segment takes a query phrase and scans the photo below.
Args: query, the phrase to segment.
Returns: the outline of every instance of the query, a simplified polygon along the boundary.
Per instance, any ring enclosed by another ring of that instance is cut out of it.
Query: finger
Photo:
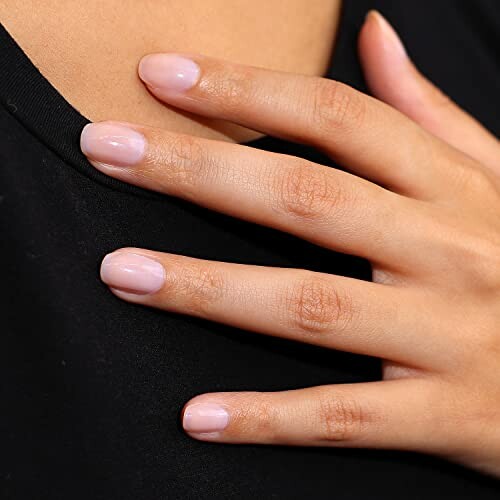
[[[118,179],[167,194],[179,197],[223,213],[288,232],[327,248],[368,258],[374,262],[385,261],[394,264],[401,263],[402,242],[404,237],[405,257],[409,260],[415,258],[427,224],[415,206],[417,202],[393,193],[354,175],[297,158],[267,152],[243,146],[201,139],[143,127],[130,128],[124,124],[104,123],[87,125],[82,134],[82,148],[99,170]]]
[[[141,62],[139,72],[151,92],[166,103],[206,117],[224,119],[269,134],[319,147],[341,164],[357,174],[402,193],[420,197],[431,197],[450,179],[443,171],[443,163],[435,164],[428,159],[435,157],[442,143],[392,108],[341,83],[320,78],[278,72],[235,64],[202,56],[184,56],[172,54],[156,54],[145,57]]]
[[[368,16],[359,36],[359,53],[367,83],[375,96],[399,110],[433,134],[486,165],[500,173],[500,142],[471,116],[456,105],[426,78],[421,74],[408,57],[399,37],[387,21],[377,11],[371,11]]]
[[[249,392],[204,394],[194,398],[185,405],[182,416],[183,427],[192,437],[200,440],[224,443],[278,444],[282,445],[351,447],[401,449],[425,452],[439,452],[446,441],[445,431],[436,419],[434,411],[437,406],[434,388],[428,380],[414,379],[326,386],[272,393]]]
[[[131,302],[198,317],[265,334],[317,345],[429,367],[442,366],[443,352],[448,360],[451,355],[445,335],[435,337],[435,330],[425,322],[420,312],[440,314],[425,296],[420,297],[409,289],[403,289],[336,276],[302,270],[274,268],[208,261],[138,249],[121,249],[105,257],[101,267],[101,278],[120,298]]]

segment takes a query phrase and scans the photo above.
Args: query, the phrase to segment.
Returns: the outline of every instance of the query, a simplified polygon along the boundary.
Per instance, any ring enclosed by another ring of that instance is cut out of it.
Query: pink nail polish
[[[191,88],[198,82],[200,75],[200,68],[194,61],[178,55],[172,54],[153,54],[144,57],[141,61],[139,67],[139,74],[142,80],[150,87],[171,93],[181,93]]]
[[[381,30],[384,32],[389,49],[392,49],[396,56],[402,60],[406,60],[408,56],[405,48],[400,38],[392,26],[382,14],[375,10],[371,10],[368,15],[373,17],[379,25]]]
[[[227,426],[229,422],[229,414],[222,406],[212,403],[194,403],[186,407],[183,417],[183,427],[185,431],[195,433],[210,433],[223,431]]]
[[[81,135],[81,148],[84,154],[90,159],[98,162],[115,166],[131,166],[140,162],[144,156],[146,145],[145,137],[140,133],[124,125],[112,123],[103,122],[101,123],[92,123],[85,126]]]
[[[101,278],[104,283],[113,288],[129,293],[141,295],[154,293],[161,289],[165,281],[165,271],[162,265],[158,262],[145,256],[125,251],[119,251],[107,255],[103,260],[101,266]]]

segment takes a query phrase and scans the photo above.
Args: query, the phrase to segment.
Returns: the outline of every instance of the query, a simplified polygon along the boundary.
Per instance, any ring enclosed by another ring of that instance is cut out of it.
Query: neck
[[[258,134],[243,128],[214,121],[206,122],[167,108],[152,97],[138,80],[136,70],[139,59],[149,52],[173,51],[198,52],[247,64],[312,75],[322,75],[328,66],[336,30],[340,0],[254,0],[250,3],[246,0],[172,0],[168,1],[146,0],[139,2],[116,0],[88,0],[84,2],[72,0],[0,0],[0,20],[42,73],[73,106],[93,122],[108,119],[134,122],[217,139],[244,141],[256,138]]]

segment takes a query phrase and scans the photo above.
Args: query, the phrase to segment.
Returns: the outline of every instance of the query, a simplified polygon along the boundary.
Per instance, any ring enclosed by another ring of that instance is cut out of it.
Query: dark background
[[[370,279],[369,266],[358,259],[333,254],[281,234],[199,209],[177,200],[159,197],[103,176],[87,164],[78,147],[79,133],[86,122],[35,70],[4,31],[0,31],[0,252],[1,261],[0,374],[2,408],[0,412],[0,484],[5,499],[120,499],[223,498],[414,499],[427,498],[499,499],[499,482],[433,458],[411,454],[380,451],[211,445],[190,440],[180,429],[178,419],[182,404],[197,393],[222,390],[278,390],[328,383],[379,379],[379,361],[245,333],[218,325],[126,304],[113,297],[98,279],[98,264],[105,254],[121,246],[139,246],[217,260],[306,268]],[[376,1],[346,0],[330,76],[364,89],[356,54],[356,36],[369,8],[378,8],[395,25],[417,65],[450,96],[498,135],[500,128],[498,108],[500,1]],[[253,142],[253,146],[329,162],[311,149],[268,138]]]

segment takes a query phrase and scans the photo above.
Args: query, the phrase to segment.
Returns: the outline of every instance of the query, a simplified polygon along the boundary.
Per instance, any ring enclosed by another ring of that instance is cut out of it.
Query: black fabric
[[[380,379],[380,366],[377,360],[305,346],[127,304],[116,299],[98,279],[98,265],[105,254],[121,246],[137,246],[216,260],[304,268],[370,279],[369,266],[361,260],[327,252],[290,237],[135,188],[101,175],[86,162],[78,147],[80,131],[88,121],[72,108],[32,65],[8,34],[0,29],[0,169],[1,347],[0,476],[3,498],[24,499],[319,498],[353,499],[498,498],[498,482],[433,458],[406,453],[375,451],[213,445],[190,440],[179,427],[179,411],[187,399],[201,392],[225,390],[277,390],[323,384]],[[356,54],[356,35],[368,9],[378,6],[398,28],[417,64],[453,98],[498,134],[500,130],[498,107],[499,64],[495,52],[500,31],[500,2],[483,0],[474,2],[366,1],[346,1],[330,76],[364,89]],[[252,143],[254,147],[296,155],[327,164],[328,160],[311,149],[267,137]]]

